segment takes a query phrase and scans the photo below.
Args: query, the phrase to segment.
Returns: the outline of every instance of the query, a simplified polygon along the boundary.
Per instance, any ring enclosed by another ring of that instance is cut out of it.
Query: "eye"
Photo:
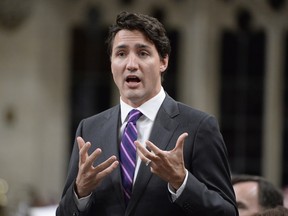
[[[145,57],[149,55],[149,54],[146,50],[143,50],[139,51],[139,56],[141,57]]]
[[[118,51],[116,52],[116,56],[121,57],[125,57],[126,55],[126,53],[122,50],[123,51]]]
[[[240,209],[247,209],[247,207],[244,203],[240,202],[237,202],[237,208]]]

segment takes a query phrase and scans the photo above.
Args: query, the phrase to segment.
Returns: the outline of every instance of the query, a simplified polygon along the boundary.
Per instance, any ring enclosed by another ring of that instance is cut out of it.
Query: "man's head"
[[[236,195],[236,199],[240,216],[250,216],[258,212],[260,212],[266,209],[273,208],[280,205],[283,205],[283,196],[280,190],[273,185],[273,184],[262,177],[258,176],[242,175],[232,176],[232,184]]]
[[[156,19],[147,15],[122,12],[117,16],[115,24],[110,27],[109,34],[107,41],[108,45],[108,50],[111,61],[111,69],[113,76],[113,78],[120,92],[121,98],[122,100],[133,107],[137,107],[158,94],[161,88],[162,78],[163,75],[168,66],[169,55],[171,50],[170,43],[163,25]]]
[[[125,12],[121,12],[116,19],[116,23],[110,27],[108,36],[107,40],[108,48],[108,53],[111,57],[112,53],[112,49],[115,36],[120,30],[131,30],[129,31],[136,30],[142,32],[147,38],[149,40],[154,44],[162,60],[163,59],[170,55],[171,49],[170,42],[165,29],[162,23],[161,23],[155,18],[147,15],[134,13]]]

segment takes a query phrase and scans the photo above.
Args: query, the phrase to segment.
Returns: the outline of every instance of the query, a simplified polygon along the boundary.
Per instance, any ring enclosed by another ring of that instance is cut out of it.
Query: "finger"
[[[178,149],[183,150],[184,146],[185,139],[188,137],[188,133],[186,132],[185,132],[181,134],[178,138],[174,149],[172,150],[176,150]]]
[[[96,167],[94,169],[98,172],[100,172],[109,167],[113,162],[117,160],[116,156],[112,155],[114,156],[112,156],[105,161],[100,164]]]
[[[139,141],[136,141],[134,142],[137,148],[137,152],[141,160],[146,163],[149,160],[154,160],[155,158],[155,154],[152,152],[151,152],[144,147]]]
[[[119,164],[119,161],[114,161],[112,164],[101,172],[97,174],[97,178],[99,179],[99,183],[108,175],[112,173],[116,168]]]
[[[81,137],[77,137],[77,141],[79,150],[79,164],[81,164],[85,163],[86,159],[88,156],[88,149],[89,149],[91,144],[89,142],[85,143],[84,139]]]
[[[144,155],[151,153],[138,141],[135,141],[134,144],[135,144],[137,149]]]
[[[144,156],[143,152],[149,153],[147,149],[143,147],[139,141],[135,141],[134,144],[135,144],[137,149],[137,153],[141,160],[145,162],[146,160],[147,162],[147,158]]]
[[[148,139],[146,142],[147,147],[152,151],[150,152],[154,152],[149,154],[153,157],[155,157],[155,155],[160,156],[162,154],[162,150],[160,149],[150,141]]]
[[[92,154],[88,156],[83,167],[83,170],[86,171],[92,167],[95,160],[101,155],[102,151],[100,148],[97,148],[96,150],[91,153]]]
[[[79,151],[85,144],[85,142],[83,138],[79,136],[79,137],[76,138],[78,145]]]

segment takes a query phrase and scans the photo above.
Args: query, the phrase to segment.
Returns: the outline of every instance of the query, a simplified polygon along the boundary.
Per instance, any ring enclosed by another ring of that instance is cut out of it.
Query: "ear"
[[[169,56],[167,54],[166,57],[162,59],[161,58],[160,72],[163,72],[167,69],[169,60]]]

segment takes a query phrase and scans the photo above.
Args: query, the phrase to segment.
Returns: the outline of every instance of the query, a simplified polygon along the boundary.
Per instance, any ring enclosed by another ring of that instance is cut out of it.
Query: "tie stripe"
[[[122,176],[122,182],[125,200],[127,204],[131,196],[134,174],[136,162],[136,147],[134,143],[134,142],[137,138],[137,133],[136,122],[140,117],[142,114],[139,110],[133,109],[134,110],[130,111],[128,121],[123,133],[121,142],[120,147],[120,161]]]
[[[121,165],[124,172],[126,176],[130,183],[132,183],[133,179],[132,181],[131,177],[126,169],[123,165]]]
[[[135,137],[130,137],[126,132],[125,135],[126,137],[129,141],[129,143],[132,148],[136,149],[136,148],[134,144],[134,142],[136,139],[133,141],[132,139]],[[134,132],[137,133],[137,132],[138,131]],[[128,128],[127,131],[128,133]],[[130,131],[130,133],[131,133],[131,132]],[[137,137],[136,136],[136,138],[137,138]]]
[[[131,164],[131,165],[135,167],[135,163],[131,157],[130,157],[128,152],[127,151],[123,146],[123,143],[121,146],[121,149],[125,155],[127,159]]]

